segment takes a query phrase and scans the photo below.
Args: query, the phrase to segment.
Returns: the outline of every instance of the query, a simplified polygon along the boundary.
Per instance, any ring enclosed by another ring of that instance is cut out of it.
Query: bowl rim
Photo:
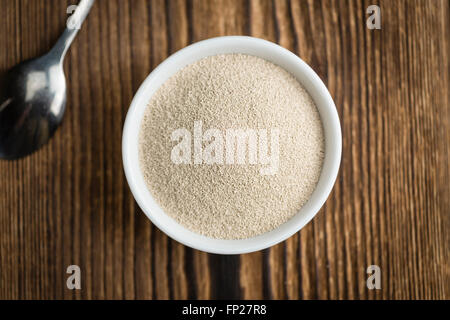
[[[287,239],[303,228],[319,211],[329,196],[336,180],[340,165],[342,150],[342,137],[339,116],[333,100],[327,88],[320,78],[307,63],[290,51],[272,42],[258,38],[246,36],[223,36],[200,41],[190,45],[178,51],[167,58],[148,75],[141,85],[133,98],[124,123],[122,139],[122,156],[125,175],[134,198],[141,209],[151,221],[162,231],[171,238],[189,247],[206,252],[220,254],[242,254],[261,250],[270,247]],[[152,95],[171,76],[185,66],[205,57],[222,53],[241,53],[254,55],[270,61],[290,71],[305,88],[312,97],[319,110],[325,134],[325,154],[323,168],[317,185],[311,197],[295,216],[272,231],[248,239],[230,240],[215,239],[201,235],[187,229],[177,222],[162,210],[156,202],[145,184],[139,164],[138,141],[141,121],[144,112]]]

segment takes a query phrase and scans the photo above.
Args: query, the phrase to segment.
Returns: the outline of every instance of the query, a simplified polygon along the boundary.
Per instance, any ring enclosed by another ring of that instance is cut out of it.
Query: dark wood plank
[[[450,43],[447,32],[450,15],[448,0],[376,1],[382,9],[382,30],[368,30],[365,25],[370,1],[256,0],[111,0],[97,2],[67,57],[65,66],[69,89],[67,113],[63,124],[49,144],[32,156],[15,162],[0,161],[0,299],[183,299],[187,298],[304,299],[372,299],[449,298],[449,204],[450,94],[449,63]],[[283,243],[261,252],[237,256],[211,255],[188,248],[170,239],[150,223],[135,203],[126,183],[121,162],[121,137],[123,122],[132,97],[145,77],[170,54],[193,42],[217,36],[237,34],[250,35],[276,42],[294,52],[313,67],[329,88],[338,108],[343,131],[343,155],[341,168],[335,188],[318,216],[301,231]],[[65,25],[69,0],[0,0],[2,10],[0,22],[0,76],[15,63],[47,51]],[[82,272],[82,291],[66,290],[66,267],[72,264],[80,265]],[[382,272],[382,290],[373,291],[366,288],[366,267],[372,264],[380,265]]]

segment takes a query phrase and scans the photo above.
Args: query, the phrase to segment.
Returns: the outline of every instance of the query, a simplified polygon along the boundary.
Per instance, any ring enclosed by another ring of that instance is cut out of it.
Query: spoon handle
[[[74,13],[70,17],[67,22],[67,26],[65,30],[54,46],[49,53],[52,57],[60,63],[62,63],[64,59],[65,55],[87,16],[96,0],[81,0],[76,8]]]

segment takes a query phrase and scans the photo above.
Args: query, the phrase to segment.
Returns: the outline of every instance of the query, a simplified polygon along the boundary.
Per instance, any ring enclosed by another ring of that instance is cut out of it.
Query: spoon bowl
[[[23,62],[10,70],[4,79],[5,85],[0,99],[1,103],[0,108],[0,158],[15,159],[23,157],[41,148],[53,135],[62,120],[66,104],[66,82],[62,66],[50,53],[41,57]]]

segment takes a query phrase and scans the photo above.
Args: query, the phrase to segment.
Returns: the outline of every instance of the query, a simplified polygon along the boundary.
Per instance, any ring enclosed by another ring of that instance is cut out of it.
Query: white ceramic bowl
[[[152,222],[170,237],[185,245],[200,250],[212,253],[225,254],[240,254],[256,251],[270,247],[288,238],[297,232],[315,216],[325,202],[333,187],[339,168],[341,156],[341,130],[338,114],[334,103],[326,87],[318,76],[306,63],[293,53],[271,42],[256,38],[241,36],[230,36],[209,39],[191,45],[175,53],[158,66],[145,80],[134,97],[127,115],[124,127],[122,146],[124,170],[131,190],[139,206]],[[319,111],[324,128],[325,138],[325,155],[323,167],[317,187],[308,201],[294,217],[273,231],[252,238],[240,240],[221,240],[206,237],[193,232],[185,228],[165,213],[156,202],[147,188],[139,165],[138,146],[138,140],[141,120],[148,103],[155,92],[162,84],[183,67],[207,56],[229,53],[240,53],[258,56],[282,67],[295,76],[312,97]]]

